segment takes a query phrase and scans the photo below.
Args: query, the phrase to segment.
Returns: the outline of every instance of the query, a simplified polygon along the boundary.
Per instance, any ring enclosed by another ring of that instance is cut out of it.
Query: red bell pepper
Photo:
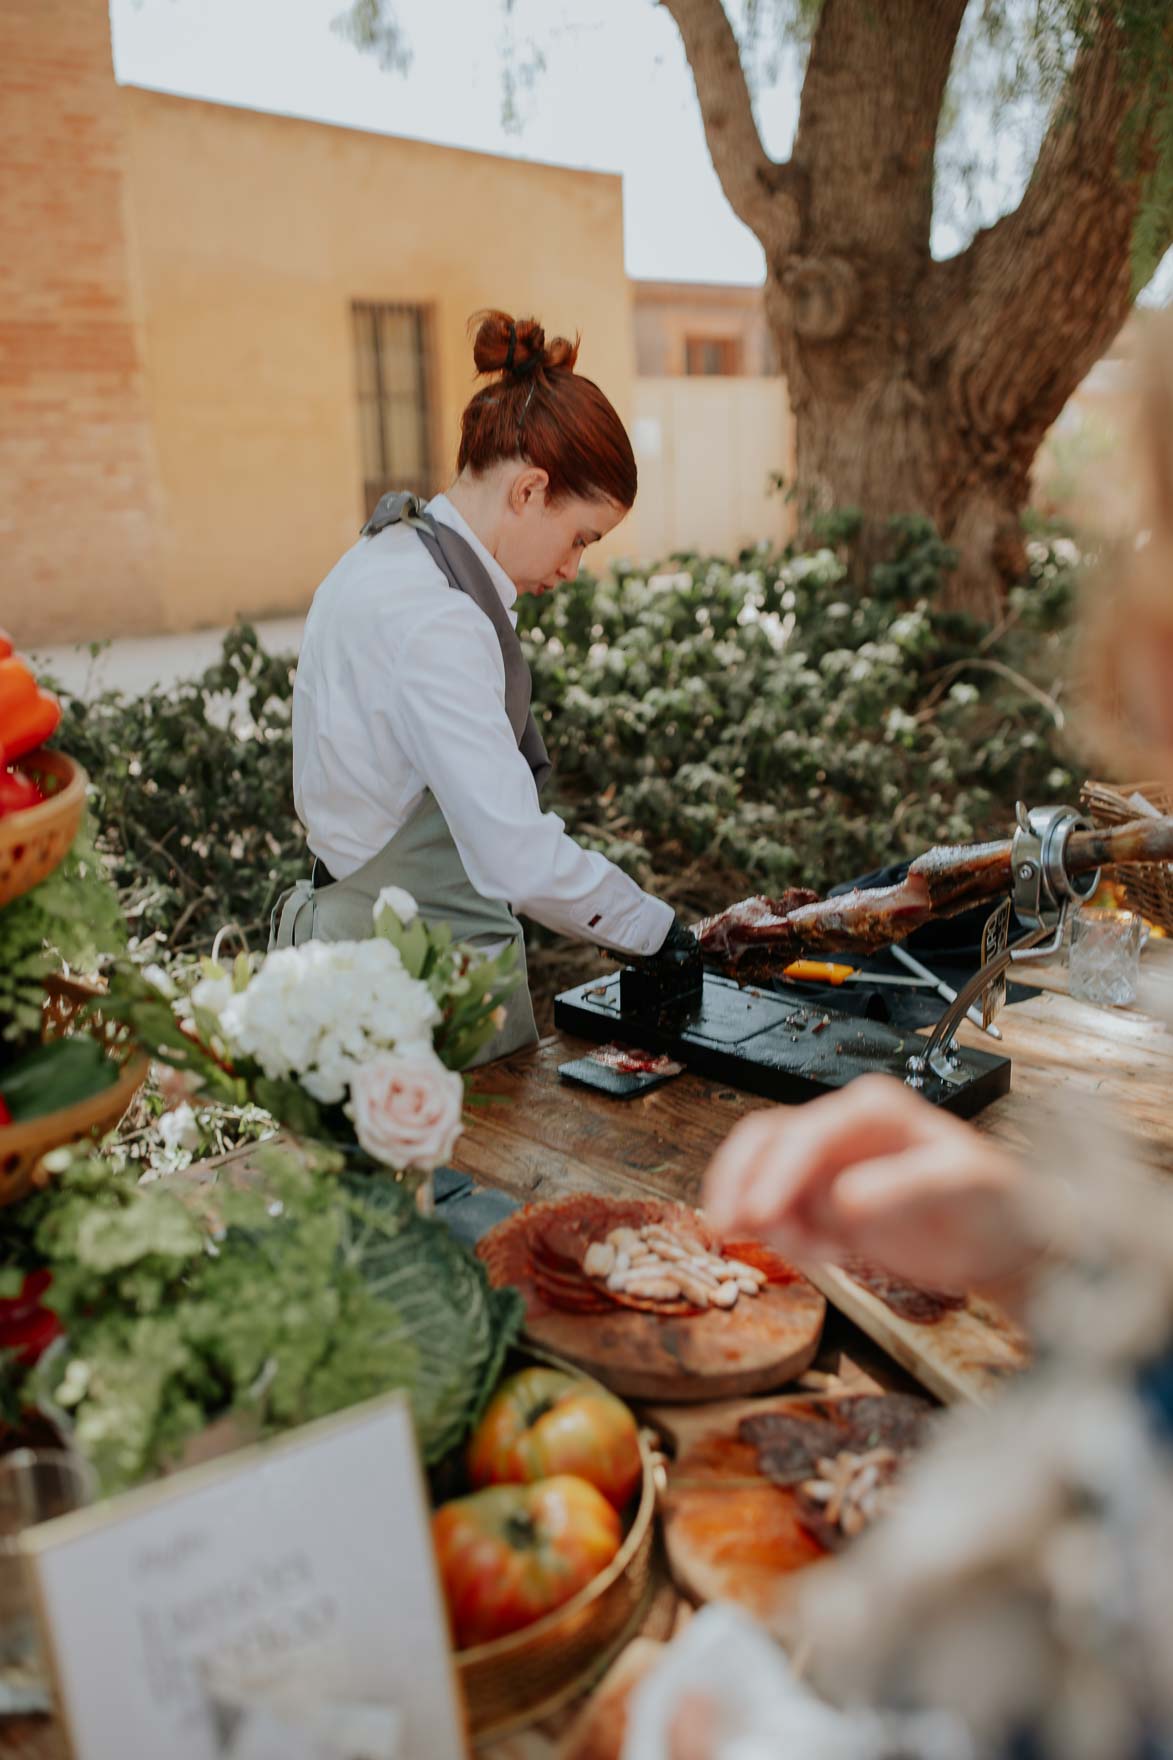
[[[0,819],[11,813],[25,810],[42,803],[45,798],[43,791],[34,780],[13,766],[5,769],[0,769]]]
[[[25,1275],[20,1296],[0,1300],[0,1351],[14,1351],[24,1366],[32,1366],[64,1329],[55,1311],[41,1306],[41,1299],[52,1282],[52,1272],[46,1268]]]
[[[11,1114],[5,1102],[2,1094],[0,1094],[0,1128],[12,1123]]]
[[[6,631],[0,628],[0,660],[9,656],[14,652],[14,646],[12,641]]]

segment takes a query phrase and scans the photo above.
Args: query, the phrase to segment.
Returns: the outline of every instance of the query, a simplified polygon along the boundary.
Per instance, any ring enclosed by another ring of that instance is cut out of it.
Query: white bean
[[[583,1260],[583,1270],[586,1275],[592,1277],[607,1277],[614,1268],[616,1257],[615,1249],[608,1242],[597,1242],[589,1245]]]

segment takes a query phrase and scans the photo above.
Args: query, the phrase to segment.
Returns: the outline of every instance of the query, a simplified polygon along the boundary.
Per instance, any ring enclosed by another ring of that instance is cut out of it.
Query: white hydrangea
[[[430,1049],[440,1010],[427,986],[406,973],[398,950],[387,940],[374,938],[360,942],[312,943],[273,952],[245,990],[233,995],[220,1014],[222,1031],[233,1048],[255,1059],[270,1079],[294,1078],[322,1105],[342,1101],[355,1071],[377,1051]]]

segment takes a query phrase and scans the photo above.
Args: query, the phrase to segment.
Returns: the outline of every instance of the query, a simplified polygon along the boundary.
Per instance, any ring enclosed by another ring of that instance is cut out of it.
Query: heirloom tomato
[[[463,1649],[501,1637],[529,1625],[569,1601],[614,1559],[622,1541],[618,1514],[591,1484],[564,1474],[530,1485],[497,1485],[443,1505],[432,1517],[433,1541],[456,1646]]]
[[[555,1369],[531,1368],[508,1378],[497,1391],[471,1441],[467,1460],[472,1484],[528,1483],[556,1474],[572,1474],[595,1486],[618,1510],[624,1507],[641,1481],[642,1468],[636,1423],[626,1405],[598,1385]]]

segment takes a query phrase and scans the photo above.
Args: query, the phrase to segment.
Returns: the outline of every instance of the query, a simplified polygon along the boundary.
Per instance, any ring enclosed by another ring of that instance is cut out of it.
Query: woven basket
[[[1151,863],[1122,866],[1108,871],[1128,905],[1173,936],[1173,863]],[[1106,827],[1126,823],[1145,816],[1127,798],[1134,793],[1140,794],[1162,815],[1173,815],[1173,794],[1165,785],[1152,781],[1130,784],[1112,785],[1089,780],[1081,791],[1081,803],[1095,825]]]
[[[646,1437],[641,1433],[640,1444],[644,1470],[638,1507],[619,1552],[608,1567],[569,1602],[529,1626],[500,1639],[455,1653],[455,1662],[474,1738],[477,1745],[550,1715],[592,1686],[640,1626],[651,1591],[656,1498],[653,1455]]]
[[[120,1070],[117,1082],[94,1096],[73,1105],[18,1124],[0,1127],[0,1209],[17,1201],[35,1186],[43,1186],[49,1178],[41,1164],[51,1149],[88,1137],[98,1139],[117,1126],[146,1077],[149,1061],[121,1023],[103,1021],[100,1016],[89,1015],[81,1028],[99,1038]],[[75,981],[55,977],[47,979],[42,1039],[58,1038],[72,1030],[81,1007],[100,993]]]
[[[42,748],[22,758],[20,768],[44,787],[49,784],[53,792],[39,805],[6,815],[0,822],[0,909],[48,877],[63,862],[79,829],[86,801],[86,775],[79,765],[64,753]]]

